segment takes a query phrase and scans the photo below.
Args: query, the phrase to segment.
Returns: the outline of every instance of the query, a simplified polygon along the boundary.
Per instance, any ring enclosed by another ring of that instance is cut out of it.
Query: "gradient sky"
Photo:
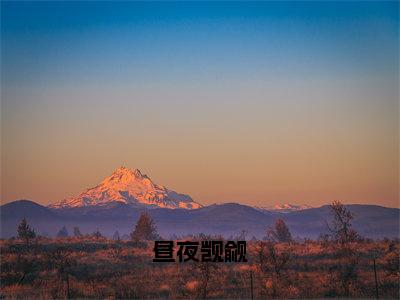
[[[141,170],[155,181],[179,192],[187,193],[200,203],[233,202],[263,206],[284,202],[317,206],[335,200],[351,203],[368,203],[399,207],[398,141],[399,2],[289,2],[227,3],[53,2],[9,2],[1,1],[1,203],[24,198],[48,204],[79,193],[84,189],[95,185],[120,165]]]

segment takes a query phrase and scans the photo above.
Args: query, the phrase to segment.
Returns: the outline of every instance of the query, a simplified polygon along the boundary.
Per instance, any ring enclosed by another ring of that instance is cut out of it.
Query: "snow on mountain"
[[[283,204],[278,204],[274,206],[272,207],[274,208],[270,208],[270,210],[281,211],[295,211],[307,209],[312,208],[311,206],[307,205],[301,205]]]
[[[286,213],[290,212],[303,210],[307,209],[312,208],[311,206],[307,205],[301,205],[283,204],[275,204],[277,205],[266,207],[253,207],[260,211],[269,212],[277,212]]]
[[[83,192],[79,196],[65,199],[57,203],[49,205],[50,208],[67,208],[89,206],[107,205],[113,202],[119,202],[132,205],[144,205],[148,206],[174,209],[178,208],[189,209],[195,209],[203,206],[193,200],[190,196],[170,190],[163,186],[155,184],[150,178],[142,174],[139,169],[131,170],[124,167],[120,167],[114,171],[112,175],[103,180],[100,184]]]

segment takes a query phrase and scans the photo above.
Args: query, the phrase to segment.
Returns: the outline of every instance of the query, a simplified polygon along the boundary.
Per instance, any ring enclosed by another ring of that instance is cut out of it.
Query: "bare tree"
[[[352,228],[352,221],[354,216],[341,202],[337,201],[333,201],[330,207],[333,215],[333,219],[328,227],[330,233],[330,237],[335,241],[339,243],[343,246],[347,244],[356,240],[358,236],[357,232]]]
[[[59,238],[65,238],[69,236],[69,234],[65,226],[64,226],[58,231],[57,236]]]
[[[277,245],[270,241],[266,242],[260,241],[256,250],[257,254],[257,266],[260,272],[265,278],[269,279],[272,284],[271,287],[271,291],[266,291],[267,293],[272,292],[271,297],[283,297],[282,293],[284,292],[283,283],[288,280],[287,274],[285,274],[285,270],[290,260],[290,251],[282,249],[278,250]]]
[[[71,272],[71,268],[77,263],[73,257],[71,252],[65,249],[59,248],[51,252],[47,253],[47,258],[51,265],[57,272],[60,281],[65,284],[67,298],[71,298],[70,278],[69,277]]]
[[[23,218],[17,229],[18,237],[23,240],[24,240],[26,244],[29,244],[31,239],[35,238],[36,236],[34,229],[30,228],[25,218]]]
[[[98,240],[104,236],[101,234],[101,233],[98,228],[90,235],[93,237],[97,240]]]
[[[81,238],[83,236],[81,232],[80,231],[79,227],[77,226],[76,225],[73,229],[74,233],[74,237]]]
[[[357,250],[353,244],[358,238],[358,234],[352,227],[353,214],[339,201],[334,201],[331,205],[331,211],[333,215],[333,218],[330,225],[328,225],[329,234],[328,235],[331,240],[335,245],[334,249],[338,263],[336,271],[337,282],[341,291],[340,294],[347,297],[351,296],[351,290],[357,280],[357,267],[359,259]]]
[[[199,262],[196,267],[199,271],[201,280],[201,283],[199,292],[202,299],[206,299],[207,298],[210,287],[210,283],[212,283],[215,278],[217,278],[219,274],[218,269],[219,271],[219,265],[208,262]]]
[[[120,235],[118,231],[119,230],[116,230],[113,236],[113,240],[118,241],[120,241]]]

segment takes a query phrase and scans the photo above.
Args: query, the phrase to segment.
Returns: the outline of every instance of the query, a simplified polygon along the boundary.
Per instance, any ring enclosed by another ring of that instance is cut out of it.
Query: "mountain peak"
[[[126,167],[122,165],[121,166],[115,169],[113,173],[141,173],[139,169],[133,169],[133,170]]]
[[[113,173],[132,173],[132,170],[128,168],[124,167],[126,166],[121,165],[121,166],[115,169]]]
[[[145,175],[143,175],[139,169],[135,169],[131,170],[131,169],[124,167],[126,166],[121,166],[114,171],[110,177],[118,180],[125,180],[140,179],[149,178]]]
[[[190,196],[184,194],[180,194],[165,187],[154,183],[147,175],[143,175],[139,169],[131,169],[121,166],[114,171],[110,176],[106,178],[98,185],[83,192],[79,196],[65,199],[49,206],[53,208],[62,208],[87,206],[106,205],[112,202],[118,202],[133,205],[143,205],[153,207],[193,209],[201,207],[201,205],[192,200]]]

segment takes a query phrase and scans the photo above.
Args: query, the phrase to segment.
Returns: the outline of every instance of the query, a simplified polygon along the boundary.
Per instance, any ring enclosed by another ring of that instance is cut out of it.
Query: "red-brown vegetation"
[[[340,297],[345,296],[362,298],[375,296],[376,292],[374,275],[373,258],[376,258],[379,297],[392,298],[399,298],[399,242],[391,240],[375,241],[359,239],[348,244],[352,252],[351,257],[344,257],[337,253],[340,249],[335,241],[310,241],[283,243],[257,241],[248,242],[247,249],[248,263],[153,263],[153,242],[130,242],[109,240],[105,238],[86,237],[54,239],[37,238],[29,244],[21,240],[1,240],[1,296],[7,298],[171,298],[184,299],[207,298],[251,298],[251,280],[253,280],[253,298],[297,298]]]

